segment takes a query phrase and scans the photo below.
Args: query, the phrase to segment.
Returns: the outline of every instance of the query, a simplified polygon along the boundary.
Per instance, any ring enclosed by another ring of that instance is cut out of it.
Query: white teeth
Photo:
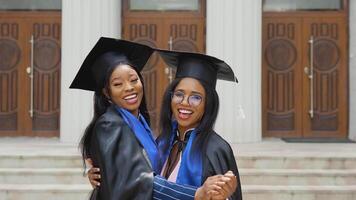
[[[182,109],[177,110],[181,113],[185,114],[189,114],[194,113],[192,111],[183,109]]]
[[[133,94],[133,95],[126,96],[124,99],[126,100],[134,98],[138,97],[137,96],[137,94]]]

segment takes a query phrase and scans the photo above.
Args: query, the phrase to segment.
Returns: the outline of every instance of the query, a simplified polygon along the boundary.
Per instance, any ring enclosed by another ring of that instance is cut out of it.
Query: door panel
[[[24,107],[18,96],[26,96],[26,94],[19,92],[24,90],[24,84],[19,84],[25,80],[25,74],[23,70],[26,63],[23,58],[25,45],[24,34],[21,27],[25,26],[23,22],[12,18],[8,18],[7,16],[0,14],[0,91],[1,95],[0,100],[0,135],[17,135],[24,129],[21,123],[23,119],[22,115],[24,112]]]
[[[204,38],[205,40],[204,31],[204,24],[201,19],[193,18],[177,18],[165,20],[164,25],[165,29],[164,33],[166,33],[165,37],[164,37],[167,42],[172,37],[172,49],[175,50],[181,51],[198,52],[202,53],[205,51],[204,44]],[[169,49],[168,44],[165,48]]]
[[[263,20],[263,63],[262,67],[263,125],[263,136],[286,137],[336,137],[345,138],[347,134],[347,123],[348,119],[347,112],[348,107],[347,102],[348,89],[347,68],[347,22],[345,16],[339,13],[333,14],[314,14],[310,12],[305,14],[297,13],[265,13]],[[310,73],[311,63],[313,63],[313,74]]]
[[[293,18],[276,19],[272,17],[264,19],[263,30],[264,33],[263,38],[263,66],[262,70],[263,76],[263,112],[263,127],[265,136],[276,136],[280,137],[289,136],[297,136],[300,132],[301,114],[297,111],[301,110],[301,105],[299,100],[301,96],[300,83],[301,76],[299,68],[301,64],[301,55],[297,52],[300,47],[301,20]]]
[[[51,135],[53,131],[57,131],[59,128],[59,118],[60,82],[61,51],[60,44],[60,18],[54,16],[47,16],[45,19],[40,16],[32,20],[32,28],[34,39],[34,111],[32,131],[36,131],[36,135]]]
[[[304,97],[304,111],[308,112],[311,108],[311,97],[313,100],[313,117],[310,115],[304,115],[303,121],[304,127],[304,135],[307,137],[346,137],[347,123],[347,81],[346,54],[347,56],[345,21],[343,18],[309,18],[304,20],[304,35],[303,40],[308,41],[313,35],[313,62],[314,66],[313,75],[313,90],[311,90],[309,76],[304,76],[303,82],[309,84],[305,84],[303,96]],[[310,47],[307,42],[304,42],[304,49],[309,49],[305,53],[304,66],[310,66]]]
[[[0,128],[0,135],[13,136],[40,136],[51,137],[59,135],[60,87],[60,66],[61,50],[60,45],[61,21],[60,12],[3,12],[1,19],[6,24],[14,24],[10,30],[14,32],[16,37],[11,37],[12,45],[5,42],[10,41],[6,34],[2,34],[0,40],[4,43],[0,47],[0,51],[5,52],[4,57],[4,62],[0,66],[1,70],[0,75],[2,83],[9,82],[10,84],[2,84],[2,93],[1,106],[11,102],[10,109],[2,109],[0,115],[1,119]],[[26,72],[33,61],[33,86],[31,83],[30,75]],[[17,57],[19,60],[14,68],[6,69],[9,63],[14,63]],[[6,29],[7,25],[2,25],[0,32],[7,33]],[[30,42],[32,34],[34,39],[33,46]],[[31,102],[33,117],[30,113],[31,107]],[[9,124],[13,124],[9,132]],[[11,75],[12,79],[8,79],[9,75]],[[19,47],[14,48],[15,44]],[[30,56],[33,52],[33,58]],[[4,88],[8,88],[5,92]],[[32,89],[33,97],[31,94]]]

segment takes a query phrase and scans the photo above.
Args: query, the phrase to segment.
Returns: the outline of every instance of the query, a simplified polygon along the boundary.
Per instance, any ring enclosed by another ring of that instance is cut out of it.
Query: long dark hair
[[[84,168],[86,168],[85,158],[92,158],[90,153],[91,145],[91,140],[93,133],[94,126],[99,117],[105,113],[108,107],[112,104],[110,100],[104,95],[103,90],[109,91],[109,86],[110,77],[114,70],[121,65],[129,65],[135,70],[138,75],[143,87],[143,95],[145,92],[144,87],[143,78],[139,71],[129,62],[121,59],[106,59],[107,69],[105,76],[102,80],[102,83],[97,83],[98,86],[95,91],[94,96],[94,114],[92,120],[86,128],[82,137],[80,141],[79,148],[80,148],[83,161]],[[145,96],[144,94],[141,103],[139,107],[139,112],[146,120],[149,126],[150,124],[150,119],[146,104]],[[96,65],[103,64],[101,62],[93,64]],[[103,67],[101,66],[93,66],[96,67]]]
[[[198,80],[204,88],[206,94],[205,109],[204,113],[198,127],[196,127],[197,132],[202,134],[198,134],[193,148],[200,148],[204,145],[212,130],[216,121],[217,116],[219,108],[219,98],[215,88],[210,88],[212,87],[202,81]],[[173,118],[172,114],[171,105],[172,95],[176,87],[183,78],[175,78],[171,83],[166,89],[164,94],[161,108],[160,119],[160,137],[167,140],[172,132],[172,122]],[[168,148],[168,144],[165,148]]]

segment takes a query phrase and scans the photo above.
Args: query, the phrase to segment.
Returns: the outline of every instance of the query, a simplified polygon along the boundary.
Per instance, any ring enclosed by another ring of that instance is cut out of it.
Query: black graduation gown
[[[238,185],[231,199],[236,200],[242,200],[241,185],[239,174],[236,163],[231,146],[220,136],[215,132],[211,131],[207,139],[207,143],[205,144],[203,149],[205,149],[206,156],[203,156],[203,180],[202,178],[203,183],[209,176],[213,176],[219,174],[224,174],[230,170],[237,176]]]
[[[93,135],[91,139],[91,155],[94,166],[100,168],[101,180],[101,185],[96,189],[93,192],[90,199],[95,200],[146,200],[152,198],[153,184],[153,171],[147,156],[137,138],[113,106],[110,106],[107,110],[97,121],[95,125]]]

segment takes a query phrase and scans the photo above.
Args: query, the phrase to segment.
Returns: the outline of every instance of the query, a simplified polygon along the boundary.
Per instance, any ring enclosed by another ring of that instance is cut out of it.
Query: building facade
[[[220,98],[220,110],[215,129],[227,140],[232,143],[259,142],[265,137],[281,137],[285,136],[302,137],[336,137],[356,139],[356,112],[356,36],[356,23],[356,2],[343,0],[328,2],[339,2],[343,9],[325,8],[331,12],[324,12],[318,16],[314,16],[315,9],[306,15],[273,10],[273,2],[279,1],[215,0],[180,1],[192,7],[184,12],[163,12],[154,8],[149,12],[140,11],[141,7],[132,8],[130,3],[141,2],[133,0],[89,0],[63,0],[61,6],[60,22],[61,26],[61,37],[57,41],[61,48],[60,77],[58,93],[60,109],[52,105],[54,111],[58,111],[58,136],[62,142],[78,142],[92,115],[92,93],[79,90],[70,90],[69,86],[83,60],[100,36],[104,36],[128,39],[144,43],[161,48],[202,52],[221,58],[231,65],[239,80],[237,85],[222,81],[218,82],[217,88]],[[314,97],[310,100],[311,89],[319,88],[310,84],[310,79],[303,73],[310,51],[306,34],[312,35],[318,33],[325,40],[314,40],[321,50],[329,47],[329,57],[321,56],[315,67],[316,85],[320,85],[321,90],[313,93]],[[155,87],[148,96],[151,100],[150,106],[154,117],[159,112],[158,99],[154,99],[155,92],[162,91],[169,80],[169,73],[163,68],[150,68],[145,71],[145,80]],[[53,16],[51,22],[47,14],[46,23],[51,23],[53,32],[51,41],[57,35],[56,26],[58,16]],[[56,77],[55,67],[42,77]],[[315,104],[313,118],[309,112],[311,101]],[[161,66],[160,60],[153,58],[152,65]],[[336,14],[340,21],[327,20]],[[49,47],[54,44],[44,41],[42,46]],[[38,104],[34,104],[38,115]],[[311,24],[302,24],[309,20]],[[285,16],[274,15],[276,12]],[[335,63],[328,68],[328,63]],[[156,73],[160,78],[154,79]],[[54,81],[52,88],[57,85]],[[35,99],[38,92],[34,92]],[[314,26],[316,29],[307,29]],[[266,3],[271,2],[270,7]],[[30,91],[27,95],[32,96]],[[334,101],[325,100],[330,98]]]

